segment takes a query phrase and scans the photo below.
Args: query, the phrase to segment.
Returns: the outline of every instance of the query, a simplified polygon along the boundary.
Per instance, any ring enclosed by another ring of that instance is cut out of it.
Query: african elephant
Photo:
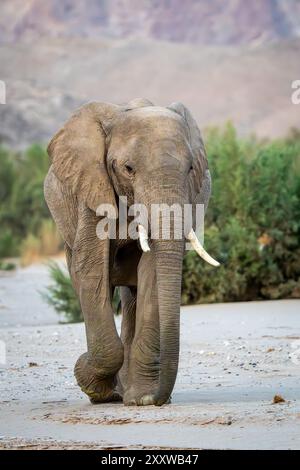
[[[120,196],[127,195],[128,204],[140,203],[148,207],[154,203],[178,204],[182,207],[187,203],[207,205],[210,194],[210,176],[204,147],[200,132],[191,114],[182,103],[174,103],[167,107],[159,107],[144,99],[136,99],[123,106],[94,102],[82,106],[53,137],[48,147],[51,164],[44,186],[45,199],[64,241],[68,268],[84,315],[88,351],[80,356],[75,366],[75,375],[79,386],[89,397],[92,403],[122,400],[125,405],[161,405],[169,401],[177,375],[179,352],[179,326],[182,268],[185,245],[185,239],[151,239],[151,234],[139,225],[140,240],[127,239],[99,239],[96,233],[98,205],[110,204],[117,210]],[[120,287],[122,314],[121,336],[117,333],[111,300],[115,286]],[[193,246],[204,259],[213,264],[218,264],[207,254],[192,230],[188,236]]]

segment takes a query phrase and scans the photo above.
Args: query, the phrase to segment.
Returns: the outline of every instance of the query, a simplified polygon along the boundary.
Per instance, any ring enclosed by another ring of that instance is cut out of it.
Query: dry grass
[[[29,265],[38,261],[42,258],[49,256],[57,255],[61,250],[62,246],[62,242],[61,238],[53,221],[51,220],[45,220],[42,224],[38,236],[36,236],[29,234],[24,241],[21,248],[21,259],[20,264],[24,267]]]
[[[40,240],[41,244],[41,255],[49,256],[57,254],[61,248],[62,242],[61,238],[53,221],[51,219],[45,220],[42,224],[39,235]]]

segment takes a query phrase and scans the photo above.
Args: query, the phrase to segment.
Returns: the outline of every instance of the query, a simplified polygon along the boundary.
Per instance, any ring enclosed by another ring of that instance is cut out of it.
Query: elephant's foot
[[[134,377],[129,381],[129,385],[125,391],[123,397],[123,401],[124,405],[129,406],[140,406],[155,405],[155,398],[158,386],[158,377],[155,373],[154,376],[145,376],[143,382]]]
[[[153,392],[143,392],[137,393],[133,390],[128,390],[124,395],[123,401],[124,405],[129,406],[141,406],[154,405],[154,399],[155,393]]]
[[[155,394],[154,392],[146,393],[134,393],[134,391],[130,390],[129,391],[125,393],[123,400],[124,405],[129,406],[142,406],[153,405],[157,405],[156,401],[155,400]],[[171,402],[171,396],[166,403],[166,404],[170,404]]]
[[[155,398],[159,384],[159,366],[158,353],[157,349],[153,349],[153,346],[149,346],[148,338],[143,338],[143,342],[141,339],[131,348],[131,355],[129,361],[129,367],[127,381],[123,398],[124,404],[129,406],[132,405],[142,406],[151,405],[155,405]]]
[[[89,394],[92,392],[82,389],[82,391],[88,395],[91,403],[94,404],[104,403],[113,402],[122,402],[123,400],[122,395],[119,394],[117,390],[113,390],[111,394],[110,394],[105,397],[101,394],[99,395],[92,391],[93,395]]]
[[[102,373],[93,363],[90,359],[87,352],[86,354],[81,355],[77,361],[75,366],[74,371],[77,382],[81,389],[90,399],[91,403],[95,404],[98,403],[105,403],[109,402],[122,401],[122,397],[117,388],[117,381],[115,375],[109,376]]]

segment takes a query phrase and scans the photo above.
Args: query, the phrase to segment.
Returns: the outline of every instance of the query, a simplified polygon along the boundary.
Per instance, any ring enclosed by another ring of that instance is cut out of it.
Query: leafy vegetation
[[[75,293],[70,277],[66,270],[61,267],[57,262],[49,262],[49,271],[52,284],[48,287],[47,291],[42,293],[43,297],[49,305],[53,306],[57,313],[63,315],[67,323],[74,323],[83,321],[83,318],[78,298]]]
[[[38,145],[34,145],[24,152],[13,152],[0,146],[0,225],[1,229],[0,236],[0,258],[20,255],[35,243],[35,252],[42,254],[52,254],[58,250],[58,237],[45,202],[43,192],[43,182],[48,169],[48,157],[44,148]],[[50,242],[54,244],[52,247],[48,246]]]
[[[205,246],[222,264],[220,268],[213,268],[202,261],[192,251],[187,254],[184,261],[182,300],[183,304],[262,299],[276,299],[290,297],[300,297],[300,134],[294,131],[286,140],[260,142],[255,139],[243,140],[238,138],[232,125],[228,124],[223,130],[211,128],[206,139],[206,147],[212,175],[213,189],[206,219],[205,232]]]
[[[5,261],[4,260],[0,260],[0,271],[11,271],[15,269],[16,267],[16,265],[14,263]]]
[[[1,165],[0,166],[0,190],[1,194],[0,221],[1,225],[0,254],[2,256],[18,255],[20,250],[19,243],[24,239],[27,234],[36,230],[36,226],[43,218],[48,216],[47,210],[44,202],[42,181],[46,170],[44,163],[47,157],[41,147],[34,146],[24,153],[15,153],[2,148],[0,152]],[[36,157],[39,152],[39,159]]]

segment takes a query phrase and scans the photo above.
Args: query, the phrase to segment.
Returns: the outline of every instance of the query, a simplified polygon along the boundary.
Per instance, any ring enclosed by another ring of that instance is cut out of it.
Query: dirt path
[[[7,363],[0,365],[0,448],[227,448],[300,449],[300,301],[284,301],[224,304],[183,308],[181,318],[181,356],[179,373],[171,405],[160,407],[124,407],[121,403],[92,406],[74,382],[73,367],[78,355],[85,350],[84,324],[58,325],[56,314],[44,304],[37,293],[48,281],[46,270],[39,265],[0,279],[0,340],[6,343]],[[271,403],[275,394],[282,396],[286,402],[275,404]]]

